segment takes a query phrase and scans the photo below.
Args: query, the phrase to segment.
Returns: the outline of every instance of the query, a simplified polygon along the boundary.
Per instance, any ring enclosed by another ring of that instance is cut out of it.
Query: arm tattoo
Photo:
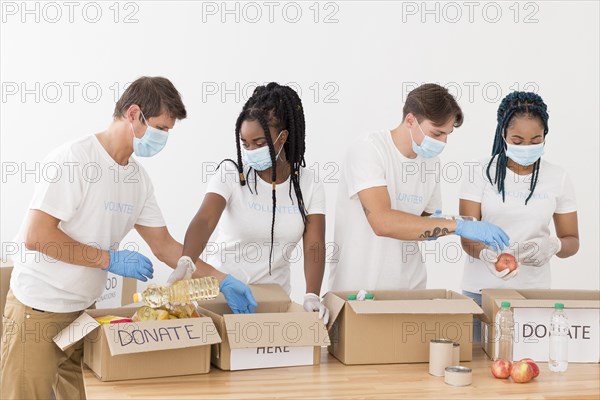
[[[436,227],[432,230],[434,231],[427,230],[422,234],[418,236],[423,239],[428,239],[439,238],[437,237],[448,235],[450,232],[448,228],[444,228]]]

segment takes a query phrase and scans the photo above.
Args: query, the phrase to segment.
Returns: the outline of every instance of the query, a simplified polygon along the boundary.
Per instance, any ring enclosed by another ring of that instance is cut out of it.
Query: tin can
[[[453,363],[454,341],[443,339],[435,339],[430,341],[429,368],[429,374],[436,376],[444,376],[446,367],[451,366]]]
[[[450,366],[445,368],[445,383],[452,386],[466,386],[471,385],[472,381],[472,369],[467,367],[459,366]]]

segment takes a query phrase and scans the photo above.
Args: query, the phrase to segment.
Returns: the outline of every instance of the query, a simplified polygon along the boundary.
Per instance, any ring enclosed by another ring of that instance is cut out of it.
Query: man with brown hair
[[[53,389],[57,398],[85,398],[81,369],[82,343],[78,343],[63,351],[52,341],[54,336],[78,317],[82,311],[92,306],[104,289],[108,272],[145,281],[153,277],[153,266],[149,259],[133,249],[118,250],[120,242],[131,229],[136,229],[158,259],[174,269],[182,253],[182,245],[174,240],[168,231],[157,203],[150,177],[132,155],[149,157],[161,152],[176,121],[184,119],[187,114],[179,93],[170,81],[161,77],[142,77],[133,82],[125,91],[115,106],[112,122],[105,131],[70,142],[51,152],[44,164],[52,163],[58,173],[38,184],[16,241],[24,247],[21,258],[16,256],[3,317],[2,358],[2,383],[0,398],[49,398]],[[218,272],[203,262],[194,275],[204,277]]]
[[[463,114],[455,99],[445,88],[435,84],[424,84],[408,94],[403,110],[403,122],[394,129],[369,134],[351,145],[346,157],[338,195],[334,236],[337,259],[331,265],[330,284],[331,290],[382,290],[426,288],[426,270],[416,241],[434,239],[451,233],[500,248],[508,245],[508,236],[497,226],[483,222],[426,218],[441,208],[439,153],[444,149],[448,136],[463,123]]]

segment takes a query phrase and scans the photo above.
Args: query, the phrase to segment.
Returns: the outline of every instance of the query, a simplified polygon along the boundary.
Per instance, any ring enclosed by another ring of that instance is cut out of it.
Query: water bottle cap
[[[555,303],[555,309],[559,310],[563,310],[564,308],[564,304],[560,303]]]
[[[501,307],[504,308],[510,308],[511,305],[510,302],[506,301],[502,301],[504,302],[501,302]]]
[[[357,295],[355,294],[349,294],[347,297],[348,300],[355,300],[357,299]]]
[[[133,296],[133,302],[136,303],[140,302],[142,301],[142,297],[141,293],[134,293]]]
[[[374,298],[374,294],[372,293],[366,293],[365,295],[365,299],[368,300],[373,300]]]

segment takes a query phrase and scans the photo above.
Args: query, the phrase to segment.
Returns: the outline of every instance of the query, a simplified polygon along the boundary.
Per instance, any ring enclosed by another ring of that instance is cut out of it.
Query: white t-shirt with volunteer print
[[[331,290],[381,290],[426,288],[426,267],[422,260],[418,241],[406,241],[376,236],[366,217],[358,196],[359,191],[374,187],[386,186],[389,194],[392,209],[420,216],[423,212],[432,213],[441,208],[440,177],[440,162],[438,157],[428,159],[418,156],[412,160],[401,154],[394,143],[390,131],[386,130],[367,135],[351,145],[346,155],[340,180],[336,211],[334,239],[336,252],[332,256],[329,285]]]
[[[94,134],[66,144],[51,152],[42,163],[42,175],[28,209],[40,210],[61,220],[58,227],[75,241],[104,250],[118,249],[121,241],[136,224],[153,227],[165,226],[164,220],[155,198],[152,184],[146,172],[136,160],[131,158],[126,166],[121,166],[115,162],[102,146]],[[102,294],[106,283],[107,272],[101,269],[74,265],[59,261],[37,251],[26,250],[24,245],[27,220],[25,219],[15,240],[21,250],[20,254],[12,257],[14,264],[10,285],[15,297],[27,306],[51,312],[71,312],[86,309]],[[88,256],[93,259],[99,255],[95,252]]]
[[[543,236],[550,236],[550,224],[554,214],[574,213],[577,209],[574,190],[567,174],[562,168],[544,160],[541,161],[537,183],[532,197],[526,206],[525,201],[530,192],[529,188],[532,175],[518,175],[507,168],[504,184],[505,188],[505,199],[504,203],[496,185],[492,185],[485,174],[490,157],[469,164],[463,177],[460,198],[481,204],[482,221],[490,222],[499,226],[509,235],[511,245],[508,251],[516,249],[516,243]],[[550,288],[551,282],[550,262],[538,267],[520,265],[516,277],[506,281],[492,275],[481,260],[467,256],[462,281],[463,290],[476,293],[485,288]],[[490,170],[490,175],[493,179],[495,175],[495,161]]]
[[[290,194],[290,179],[276,186],[276,195],[274,239],[270,276],[269,271],[269,259],[271,239],[272,213],[272,185],[251,172],[247,175],[247,185],[241,187],[237,170],[231,162],[225,162],[211,178],[206,193],[215,193],[223,197],[227,203],[216,230],[202,256],[209,264],[247,284],[279,284],[289,295],[291,291],[290,278],[290,264],[301,259],[303,249],[298,245],[303,236],[305,228],[293,187]],[[300,168],[300,186],[307,214],[325,214],[326,208],[324,188],[322,183],[317,181],[315,173],[308,169]],[[244,171],[249,169],[244,165]]]

